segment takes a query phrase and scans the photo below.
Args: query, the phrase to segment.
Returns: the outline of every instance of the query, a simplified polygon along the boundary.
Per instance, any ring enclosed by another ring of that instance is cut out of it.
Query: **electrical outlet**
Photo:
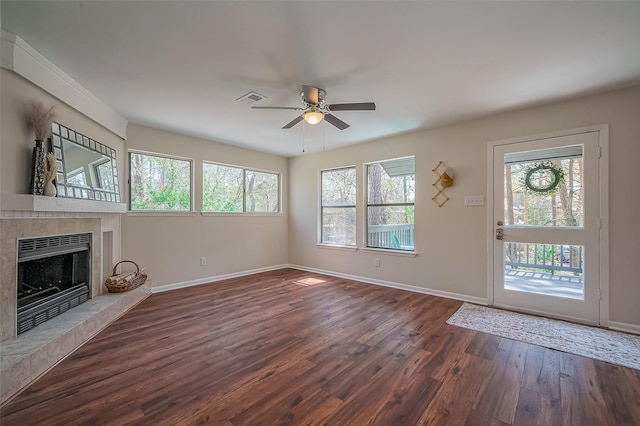
[[[379,258],[375,258],[374,261],[374,266],[376,267],[380,267],[380,260]]]
[[[207,261],[206,257],[201,257],[200,260],[200,265],[202,266],[206,266],[207,262]]]

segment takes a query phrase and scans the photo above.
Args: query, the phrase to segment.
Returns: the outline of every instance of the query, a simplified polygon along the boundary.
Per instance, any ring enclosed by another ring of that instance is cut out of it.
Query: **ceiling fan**
[[[304,119],[308,124],[316,124],[324,119],[329,123],[341,130],[351,127],[348,124],[331,114],[330,112],[339,111],[372,111],[376,109],[375,103],[371,102],[331,104],[325,104],[326,91],[316,87],[303,85],[300,95],[302,99],[303,107],[254,106],[250,107],[253,109],[280,109],[301,111],[305,111],[282,128],[289,129]]]

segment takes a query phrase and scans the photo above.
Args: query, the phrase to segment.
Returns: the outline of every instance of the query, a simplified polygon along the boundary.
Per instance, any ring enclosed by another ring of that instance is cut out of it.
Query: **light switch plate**
[[[464,200],[465,202],[465,206],[483,206],[484,204],[484,196],[478,195],[474,195],[476,196],[465,196]]]

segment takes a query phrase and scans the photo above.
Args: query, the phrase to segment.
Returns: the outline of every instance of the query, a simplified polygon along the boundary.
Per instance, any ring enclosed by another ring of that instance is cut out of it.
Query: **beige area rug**
[[[505,311],[487,307],[464,303],[446,322],[451,325],[457,326],[558,350],[640,370],[640,336],[636,336],[608,330],[523,314]]]

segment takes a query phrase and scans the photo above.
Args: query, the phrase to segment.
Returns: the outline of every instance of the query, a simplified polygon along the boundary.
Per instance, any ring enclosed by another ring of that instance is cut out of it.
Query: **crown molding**
[[[127,120],[105,103],[96,97],[72,78],[18,36],[7,31],[0,30],[1,51],[0,58],[0,67],[10,70],[36,85],[96,122],[123,139],[126,139]]]

